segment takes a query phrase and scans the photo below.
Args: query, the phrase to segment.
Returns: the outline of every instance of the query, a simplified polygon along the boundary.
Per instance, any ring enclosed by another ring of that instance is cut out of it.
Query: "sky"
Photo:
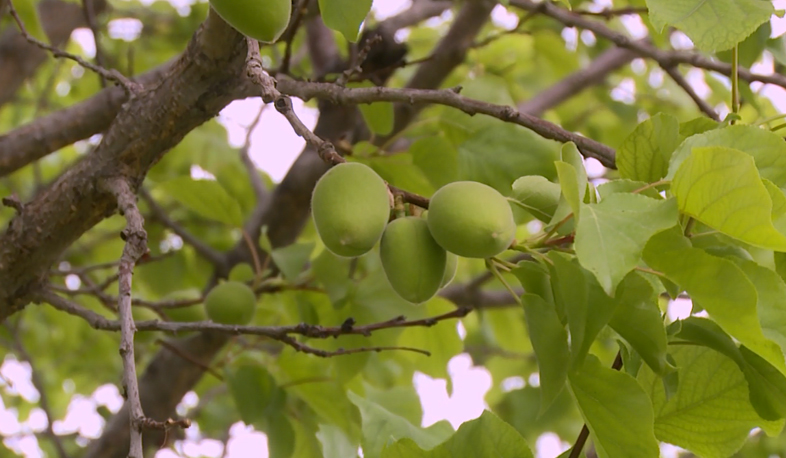
[[[492,383],[490,374],[483,368],[473,367],[469,355],[461,354],[451,360],[447,368],[455,387],[452,396],[448,396],[445,380],[433,379],[419,372],[412,379],[420,397],[424,412],[422,426],[428,426],[440,420],[448,420],[456,429],[463,422],[479,417],[486,406],[483,400]],[[305,144],[293,131],[285,119],[272,109],[266,109],[257,128],[252,132],[250,153],[255,164],[277,182],[281,180]],[[77,432],[88,439],[100,436],[104,421],[95,409],[101,405],[115,413],[123,404],[116,386],[107,384],[99,388],[89,396],[74,395],[65,418],[55,421],[53,427],[57,434],[69,434]],[[4,440],[5,445],[26,458],[43,457],[34,434],[46,429],[46,417],[40,409],[33,409],[29,416],[21,422],[15,409],[5,407],[0,397],[0,435],[13,438]],[[219,121],[227,130],[229,142],[237,148],[243,144],[248,127],[263,103],[258,98],[232,102],[220,114]],[[32,403],[38,402],[39,395],[30,381],[30,367],[8,355],[0,366],[0,388],[6,395],[19,396]],[[175,450],[160,450],[155,458],[192,457],[201,456],[220,457],[224,450],[219,441],[201,439],[197,426],[193,426],[186,431],[187,440],[179,443]],[[247,457],[250,449],[260,458],[266,458],[266,454],[258,455],[259,450],[266,449],[266,436],[241,423],[231,427],[226,458]],[[570,446],[548,432],[531,445],[538,458],[553,458]],[[109,32],[113,37],[132,40],[140,33],[142,25],[137,19],[129,18],[110,21]],[[410,0],[374,0],[373,9],[377,18],[382,19],[406,8]],[[96,51],[90,30],[78,28],[71,37],[81,45],[85,57],[93,57]],[[303,122],[311,129],[316,124],[317,111],[304,105],[302,101],[293,98],[294,109]],[[614,98],[632,103],[636,89],[631,80],[626,80],[611,91]],[[768,85],[762,89],[780,111],[786,111],[786,90]],[[669,305],[668,315],[671,320],[687,317],[692,306],[688,300],[676,300]],[[510,28],[515,26],[516,17],[498,5],[491,17],[500,26]],[[568,48],[579,39],[589,44],[594,38],[591,33],[567,29],[563,34]],[[688,74],[688,80],[700,94],[708,89],[701,71]],[[629,32],[635,38],[645,32],[643,24],[635,17],[624,20]],[[190,392],[178,408],[178,413],[183,414],[198,403],[197,394]],[[752,68],[755,72],[773,72],[772,56],[766,56]],[[786,33],[786,19],[772,17],[773,37]],[[590,176],[600,177],[604,172],[598,161],[590,160],[586,164]],[[184,16],[193,0],[169,0]],[[526,381],[522,379],[504,381],[512,389],[523,387],[527,383],[538,384],[535,378]],[[690,40],[678,33],[673,42],[674,47],[690,47]],[[676,456],[677,448],[666,445],[661,450],[664,457]],[[66,393],[74,393],[73,382],[65,381],[62,388]],[[611,0],[595,0],[596,7],[600,9],[611,5]],[[786,0],[775,0],[776,8],[786,9]],[[659,84],[656,71],[650,82],[653,87]],[[432,21],[450,20],[450,12]],[[455,330],[463,338],[460,322]],[[633,61],[634,70],[644,62]],[[59,87],[57,92],[68,91],[68,87]],[[754,83],[754,91],[762,87]],[[196,169],[194,175],[202,176]]]

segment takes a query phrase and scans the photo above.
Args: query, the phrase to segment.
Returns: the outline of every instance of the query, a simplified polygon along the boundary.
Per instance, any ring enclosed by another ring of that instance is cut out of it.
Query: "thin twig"
[[[685,79],[675,66],[670,67],[662,67],[667,74],[678,84],[694,102],[700,110],[712,119],[719,122],[720,119],[717,113],[709,103],[700,97]]]
[[[301,23],[302,19],[308,11],[308,4],[310,0],[300,0],[296,7],[294,9],[294,17],[285,38],[286,45],[284,55],[280,66],[278,72],[286,74],[289,72],[292,54],[292,46],[293,42]]]
[[[125,216],[127,224],[122,233],[122,237],[126,242],[119,267],[119,293],[118,308],[121,331],[120,353],[123,360],[123,381],[125,396],[129,403],[130,439],[129,458],[143,458],[144,452],[142,440],[142,428],[147,424],[141,404],[134,354],[134,335],[136,329],[132,313],[132,295],[131,291],[133,270],[136,261],[147,252],[147,235],[144,229],[144,220],[136,204],[136,197],[129,183],[124,178],[111,178],[102,183],[107,191],[112,193],[116,198],[120,213]]]
[[[55,57],[69,59],[109,80],[114,81],[125,89],[128,95],[132,95],[136,93],[140,90],[138,83],[133,82],[127,78],[118,71],[113,69],[109,70],[101,66],[93,64],[76,55],[67,52],[47,44],[41,41],[29,34],[14,7],[12,1],[8,1],[9,12],[16,23],[23,37],[30,43],[44,50],[48,51]]]
[[[162,224],[170,229],[176,234],[183,239],[184,242],[192,246],[196,252],[216,266],[223,266],[225,263],[225,257],[218,251],[214,249],[192,234],[182,226],[170,218],[166,211],[155,201],[150,193],[144,188],[140,188],[139,192],[142,197],[150,208],[153,217]]]

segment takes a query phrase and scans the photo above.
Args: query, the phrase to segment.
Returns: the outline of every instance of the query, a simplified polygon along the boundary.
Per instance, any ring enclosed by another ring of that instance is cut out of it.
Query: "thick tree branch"
[[[79,103],[34,120],[28,124],[0,136],[0,178],[68,145],[106,130],[115,118],[123,103],[127,101],[127,93],[120,87],[108,87],[91,98]],[[170,69],[172,64],[166,64],[144,74],[133,81],[144,87],[150,87],[158,83]]]
[[[86,231],[111,214],[116,209],[116,201],[110,194],[99,189],[96,181],[106,177],[126,176],[134,188],[138,187],[150,167],[190,131],[214,116],[235,97],[233,92],[245,61],[245,39],[216,15],[211,14],[192,39],[186,51],[170,69],[160,84],[146,88],[124,105],[95,151],[85,157],[33,200],[25,205],[25,211],[15,217],[4,234],[0,235],[0,305],[0,321],[29,303],[29,294],[41,286],[41,280],[59,255]]]

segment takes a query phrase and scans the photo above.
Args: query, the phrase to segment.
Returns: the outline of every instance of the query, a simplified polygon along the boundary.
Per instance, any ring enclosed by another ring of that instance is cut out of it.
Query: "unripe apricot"
[[[432,197],[429,206],[428,225],[434,239],[446,250],[460,256],[472,258],[486,258],[498,255],[509,247],[515,236],[516,226],[512,211],[505,197],[493,188],[478,182],[463,181],[451,183],[439,189]]]
[[[444,249],[438,245],[431,235],[426,221],[417,217],[403,217],[395,220],[388,225],[382,237],[380,245],[380,259],[386,275],[393,289],[404,299],[413,303],[421,303],[433,297],[440,287],[445,273],[446,253]]]
[[[216,323],[232,325],[246,325],[251,322],[256,310],[256,297],[252,289],[244,283],[233,281],[229,281],[220,284],[213,288],[208,294],[205,299],[205,308],[208,318]]]
[[[291,12],[291,0],[210,0],[211,7],[229,24],[244,35],[257,40],[270,43],[276,41],[284,31],[289,23]]]
[[[312,213],[318,234],[328,250],[339,256],[348,257],[360,256],[371,250],[380,239],[389,219],[390,209],[388,190],[384,181],[369,167],[359,163],[345,163],[332,167],[316,184],[312,198]]]

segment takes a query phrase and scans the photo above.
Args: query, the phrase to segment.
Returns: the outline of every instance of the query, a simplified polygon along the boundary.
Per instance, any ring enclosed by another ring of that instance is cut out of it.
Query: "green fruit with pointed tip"
[[[291,0],[210,0],[211,6],[227,23],[246,36],[267,43],[275,42],[285,30],[289,22],[291,13]]]
[[[205,308],[208,318],[216,323],[231,325],[246,325],[251,322],[256,310],[256,297],[252,289],[244,283],[233,281],[227,281],[216,286],[209,292],[205,299]]]
[[[429,204],[428,225],[433,237],[444,249],[457,255],[470,258],[488,258],[499,254],[509,248],[515,237],[516,225],[511,209],[506,198],[493,188],[481,183],[468,181],[451,183],[439,189],[432,197]]]
[[[428,228],[428,223],[420,217],[403,217],[395,220],[387,225],[380,244],[380,259],[387,278],[396,293],[404,299],[413,303],[422,303],[434,296],[440,287],[445,273],[446,252],[432,237]]]
[[[384,181],[370,167],[357,163],[345,163],[332,167],[316,184],[312,197],[312,213],[318,234],[328,250],[339,256],[355,257],[369,252],[380,239],[389,219],[390,207],[388,190]]]
[[[458,256],[452,253],[448,252],[446,254],[446,265],[444,274],[441,283],[440,287],[445,287],[454,279],[457,272],[458,262]]]

